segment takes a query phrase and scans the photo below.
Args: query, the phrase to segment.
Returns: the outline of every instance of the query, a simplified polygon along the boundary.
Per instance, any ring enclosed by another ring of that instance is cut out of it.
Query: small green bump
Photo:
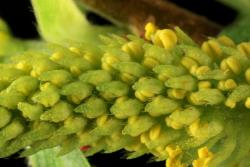
[[[197,89],[197,80],[193,77],[190,75],[182,75],[184,76],[174,77],[169,79],[165,82],[165,86],[171,88],[180,89],[188,91],[193,91]]]
[[[196,76],[198,80],[205,80],[209,79],[220,80],[224,80],[229,78],[230,77],[230,73],[229,75],[228,71],[224,71],[219,69],[214,69],[216,70],[210,70],[204,73],[197,74],[194,76]]]
[[[4,127],[6,125],[10,122],[12,116],[11,112],[6,109],[2,107],[0,107],[0,128]]]
[[[128,135],[124,135],[119,131],[117,132],[115,132],[110,135],[110,137],[107,137],[105,145],[105,153],[111,153],[122,149],[127,146],[135,143],[137,139],[132,137]]]
[[[107,112],[107,106],[106,102],[102,99],[97,97],[90,97],[86,102],[80,105],[76,108],[73,110],[78,113],[82,113],[85,117],[90,118],[90,119],[98,117]]]
[[[158,75],[158,79],[162,80],[160,81],[165,81],[170,78],[175,77],[181,76],[182,75],[186,73],[186,71],[183,67],[179,66],[169,65],[157,65],[157,66],[153,68],[153,71]]]
[[[73,78],[72,74],[65,70],[51,70],[53,71],[48,71],[41,74],[39,78],[39,80],[46,82],[50,82],[55,85],[60,87],[70,82]]]
[[[40,54],[40,55],[36,53],[31,53],[31,55],[25,55],[27,58],[27,56],[31,56],[30,62],[28,62],[32,67],[32,69],[30,73],[30,75],[34,77],[38,77],[43,73],[48,71],[55,70],[59,68],[59,65],[55,63],[50,60],[49,60],[47,55],[44,55]]]
[[[63,87],[61,91],[61,94],[67,96],[70,100],[76,104],[80,104],[82,100],[83,100],[92,94],[93,87],[90,84],[79,81],[78,81],[67,84]]]
[[[59,51],[60,52],[56,52],[51,55],[50,59],[55,62],[68,69],[75,75],[78,75],[85,71],[89,70],[93,68],[90,62],[89,62],[83,58],[75,56],[74,55],[73,53],[65,53],[65,54]]]
[[[42,105],[38,104],[30,104],[26,102],[19,102],[17,106],[18,110],[20,110],[22,113],[23,117],[28,119],[32,121],[37,120],[39,120],[42,113],[43,113],[43,109]]]
[[[121,131],[124,125],[124,122],[121,120],[111,116],[106,115],[102,115],[96,119],[96,127],[90,132],[93,134],[103,136],[110,136],[112,133]]]
[[[197,120],[190,125],[189,126],[187,131],[189,135],[199,139],[206,139],[206,140],[217,135],[222,132],[222,131],[224,128],[221,122],[214,120],[207,122],[200,122],[200,120]]]
[[[38,87],[38,80],[35,78],[28,76],[24,76],[22,77],[21,77],[12,82],[10,86],[7,89],[7,91],[11,91],[13,90],[21,93],[25,95],[26,96],[27,96],[34,92]]]
[[[144,50],[142,46],[143,46],[144,40],[143,42],[140,38],[135,40],[125,43],[127,44],[124,44],[121,49],[125,52],[129,54],[135,61],[141,61],[142,57],[143,59]]]
[[[76,133],[82,130],[83,130],[83,129],[87,124],[87,119],[83,118],[84,117],[75,116],[74,117],[70,117],[64,121],[64,125],[57,130],[56,133],[58,135],[67,135]]]
[[[41,120],[45,121],[56,122],[60,122],[65,120],[69,117],[72,112],[72,106],[69,104],[65,102],[61,101],[56,104],[50,109],[44,112],[40,117]]]
[[[120,72],[121,78],[123,81],[127,82],[131,83],[129,82],[133,82],[138,78],[144,76],[146,73],[146,68],[140,64],[135,62],[119,62],[114,65],[114,69],[115,69]],[[131,76],[131,77],[133,79],[127,78],[124,76],[123,78],[123,74]]]
[[[144,106],[139,100],[125,97],[119,97],[114,104],[110,109],[110,112],[117,118],[121,119],[125,119],[131,116],[137,115],[143,110]]]
[[[49,83],[44,83],[46,84],[41,85],[40,90],[41,88],[41,91],[36,93],[32,96],[32,100],[33,102],[41,104],[46,107],[50,107],[57,103],[59,101],[60,97],[59,91],[56,87]]]
[[[25,129],[24,126],[20,120],[16,119],[14,120],[9,124],[2,129],[1,128],[0,135],[0,146],[6,142],[17,137],[22,133],[23,133],[24,129]]]
[[[145,108],[145,112],[147,112],[152,116],[159,116],[168,114],[174,111],[181,106],[175,101],[168,98],[166,98],[162,96],[156,96],[151,102],[147,104]]]
[[[24,72],[20,70],[13,68],[12,68],[5,66],[1,66],[0,75],[0,81],[4,81],[9,83],[17,79],[23,75],[24,75]]]
[[[108,71],[102,70],[92,70],[88,71],[79,76],[80,81],[85,82],[92,84],[96,86],[102,83],[111,81],[112,80],[112,76],[111,75]]]
[[[16,109],[18,103],[25,100],[25,98],[23,94],[19,92],[15,91],[10,91],[12,92],[8,91],[5,90],[0,93],[0,105],[9,109]]]
[[[136,92],[135,91],[135,95],[139,100],[144,101],[146,101],[151,98],[155,96],[156,95],[163,93],[164,88],[164,84],[159,80],[154,78],[148,77],[142,77],[144,78],[140,78],[132,87]]]
[[[201,114],[199,110],[197,108],[193,107],[189,107],[183,110],[177,110],[172,113],[171,114],[171,115],[167,117],[165,121],[168,126],[173,128],[176,129],[180,129],[184,127],[185,126],[187,126],[194,122],[194,121],[198,119]]]
[[[101,137],[100,135],[95,135],[90,132],[90,130],[86,131],[83,131],[79,133],[77,133],[78,140],[79,144],[79,146],[82,146],[89,145],[99,140]]]
[[[174,49],[172,52],[168,51],[165,49],[158,46],[157,46],[150,44],[146,43],[148,44],[144,44],[145,53],[144,56],[143,65],[144,65],[149,68],[153,68],[157,65],[162,64],[168,65],[173,64],[177,64],[177,61],[178,63],[180,59],[180,55],[176,52],[175,54]],[[151,63],[154,62],[153,64]]]
[[[124,96],[128,94],[129,90],[129,89],[128,85],[120,81],[113,81],[109,82],[106,82],[101,84],[96,87],[97,90],[100,91],[101,94],[105,99],[110,100],[114,98]]]
[[[250,96],[250,86],[245,84],[241,84],[243,85],[240,85],[234,89],[230,95],[228,97],[225,103],[225,105],[231,108],[234,108],[236,105],[236,103],[244,100],[248,97]]]
[[[179,47],[184,51],[185,55],[186,56],[191,58],[196,61],[201,65],[203,65],[207,66],[211,65],[212,61],[212,59],[201,50],[200,49],[200,48],[192,46],[184,45],[180,45]]]
[[[155,124],[155,120],[151,117],[146,115],[142,115],[138,116],[133,116],[128,118],[128,122],[124,128],[122,132],[125,136],[126,134],[134,137],[138,136],[144,132],[148,130]]]
[[[200,89],[199,91],[192,93],[191,94],[189,97],[190,102],[196,105],[217,105],[221,103],[225,100],[225,98],[221,91],[220,91],[217,89]]]

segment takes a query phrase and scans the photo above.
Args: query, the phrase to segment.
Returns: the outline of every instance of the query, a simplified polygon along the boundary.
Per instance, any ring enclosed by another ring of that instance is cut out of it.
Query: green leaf
[[[98,36],[101,34],[114,33],[122,33],[121,29],[117,28],[113,26],[96,26],[89,24],[85,16],[78,8],[73,0],[32,0],[33,8],[37,19],[39,31],[42,37],[46,40],[54,43],[65,44],[69,41],[96,43],[100,40]]]
[[[250,5],[249,0],[218,0],[230,6],[238,11],[238,16],[236,21],[229,26],[224,29],[221,34],[225,34],[230,36],[232,38],[237,42],[246,41],[250,41]]]
[[[90,167],[90,166],[87,160],[83,155],[80,150],[76,150],[69,153],[63,156],[57,156],[59,149],[60,148],[53,148],[51,149],[47,149],[39,152],[29,157],[29,165],[33,167]]]

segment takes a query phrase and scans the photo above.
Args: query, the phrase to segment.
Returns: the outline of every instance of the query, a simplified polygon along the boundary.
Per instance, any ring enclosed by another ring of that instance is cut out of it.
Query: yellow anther
[[[231,100],[226,100],[225,105],[230,108],[232,109],[236,107],[236,102],[235,102]]]
[[[121,49],[125,52],[132,56],[134,58],[138,61],[140,61],[143,55],[144,50],[143,49],[140,43],[134,41],[130,41],[132,42],[129,42],[123,45]]]
[[[70,72],[75,75],[77,76],[81,74],[82,72],[79,67],[75,66],[71,66],[70,68]]]
[[[183,124],[180,123],[174,120],[169,117],[166,117],[165,120],[166,125],[176,130],[183,128]]]
[[[229,37],[225,35],[221,35],[223,36],[219,36],[217,39],[217,41],[218,41],[222,44],[229,47],[235,47],[235,44],[233,40]]]
[[[232,79],[228,79],[225,81],[219,81],[218,86],[217,85],[218,89],[219,89],[223,91],[231,90],[237,87],[237,83]]]
[[[209,45],[208,41],[206,41],[202,43],[201,47],[202,51],[203,51],[209,55],[210,57],[215,58],[215,56]]]
[[[144,102],[147,101],[147,97],[144,96],[141,92],[137,91],[135,93],[135,97],[139,99],[139,100]]]
[[[226,59],[221,62],[221,69],[224,70],[229,70],[233,72],[235,74],[240,74],[241,70],[241,66],[238,60],[232,57],[230,57]]]
[[[135,93],[135,96],[140,100],[144,102],[145,101],[147,101],[147,99],[153,97],[154,95],[154,94],[148,91],[142,91],[144,90],[140,91],[136,91]]]
[[[154,93],[153,93],[149,91],[148,91],[144,90],[146,91],[142,90],[140,91],[142,95],[148,98],[150,98],[154,96]]]
[[[230,68],[229,70],[228,66],[226,62],[226,59],[223,59],[220,64],[220,69],[224,71],[230,71]]]
[[[33,77],[37,77],[41,74],[38,74],[38,72],[34,70],[33,69],[30,73],[31,76]]]
[[[178,40],[178,39],[174,31],[170,29],[166,29],[162,30],[157,30],[154,36],[153,41],[156,45],[161,46],[167,49],[169,49],[173,48],[176,44]]]
[[[161,131],[161,127],[159,124],[154,126],[150,129],[149,134],[150,140],[156,140],[160,135]]]
[[[153,35],[157,30],[157,27],[152,23],[150,22],[146,24],[145,29],[145,37],[147,40],[151,40],[151,39]]]
[[[163,74],[159,74],[157,77],[158,79],[162,81],[165,81],[170,78],[169,77],[167,74],[161,73]]]
[[[193,167],[208,167],[209,163],[212,159],[213,157],[213,153],[210,152],[207,147],[203,147],[199,149],[198,152],[198,157],[199,157],[198,159],[193,161],[193,164],[192,162]]]
[[[139,118],[137,115],[136,116],[132,116],[128,118],[128,124],[135,124]]]
[[[181,63],[186,69],[190,70],[192,68],[190,67],[196,66],[196,68],[199,64],[193,59],[189,57],[185,56],[184,56],[181,61]]]
[[[18,69],[22,70],[27,72],[31,70],[31,66],[30,66],[25,62],[21,62],[17,63],[15,67]]]
[[[197,133],[197,129],[198,131],[201,125],[200,124],[200,119],[198,119],[192,123],[188,128],[188,131],[191,136],[197,136],[195,134]]]
[[[127,100],[129,98],[127,96],[123,96],[118,98],[117,97],[116,103],[121,103]]]
[[[152,69],[152,68],[156,67],[155,66],[160,64],[156,59],[148,57],[145,57],[143,61],[143,65],[147,67]]]
[[[167,151],[169,157],[171,158],[175,158],[181,154],[182,154],[182,151],[180,147],[179,146],[169,145],[164,149]]]
[[[205,74],[209,71],[210,71],[210,68],[207,66],[202,66],[198,67],[196,71],[196,75],[200,75]]]
[[[141,134],[140,137],[140,142],[144,144],[149,142],[150,141],[149,136],[147,132],[145,132]]]
[[[201,49],[211,57],[214,58],[220,58],[222,55],[222,51],[220,45],[216,40],[212,39],[210,40],[209,40],[203,43],[201,47]]]
[[[229,79],[225,81],[225,87],[227,90],[231,90],[237,87],[237,83],[232,79]]]
[[[179,99],[184,99],[184,97],[185,97],[187,92],[185,90],[179,89],[169,89],[168,88],[167,93],[170,98],[178,99],[181,100]]]
[[[81,52],[79,48],[74,47],[70,47],[69,50],[79,56],[81,55]]]
[[[123,81],[127,83],[132,83],[135,79],[136,78],[132,75],[128,73],[121,73],[120,76]]]
[[[207,81],[200,81],[198,84],[198,88],[201,89],[207,89],[212,87],[212,86],[211,82]]]
[[[113,69],[113,67],[107,63],[103,62],[102,65],[102,69],[109,71],[112,71]]]
[[[106,58],[105,61],[107,63],[111,65],[117,62],[119,62],[119,59],[114,57],[115,56],[110,56]]]
[[[198,150],[198,154],[199,158],[205,158],[213,156],[213,154],[209,151],[207,147],[203,147]]]
[[[62,53],[58,52],[56,52],[52,54],[50,58],[50,60],[55,61],[62,59],[64,57]]]
[[[244,42],[240,43],[238,46],[237,44],[237,49],[244,55],[249,57],[250,59],[250,42]]]
[[[250,97],[248,97],[245,102],[245,107],[249,109],[250,109]]]
[[[232,57],[229,57],[229,59],[228,57],[226,61],[228,65],[235,74],[239,74],[241,71],[241,66],[238,60]]]
[[[248,68],[245,73],[245,77],[247,82],[250,84],[250,68]]]
[[[166,161],[166,167],[186,167],[188,166],[182,163],[181,162],[180,160],[173,158],[168,158]]]
[[[96,124],[99,126],[104,126],[108,119],[108,115],[103,115],[99,117],[96,119]]]

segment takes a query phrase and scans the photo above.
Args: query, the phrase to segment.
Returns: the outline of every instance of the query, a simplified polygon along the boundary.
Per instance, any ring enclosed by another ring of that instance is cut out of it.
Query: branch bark
[[[155,23],[158,27],[163,28],[177,26],[181,28],[191,36],[195,41],[200,43],[208,37],[206,36],[215,36],[221,30],[221,26],[199,15],[195,14],[172,3],[168,1],[164,0],[79,0],[82,2],[91,10],[107,18],[112,21],[116,24],[128,27],[138,34],[142,35],[144,32],[144,25],[150,21]]]

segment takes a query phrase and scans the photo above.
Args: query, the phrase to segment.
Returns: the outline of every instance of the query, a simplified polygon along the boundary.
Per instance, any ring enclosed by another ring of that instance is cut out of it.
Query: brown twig
[[[164,0],[79,0],[82,2],[89,8],[92,10],[114,22],[115,24],[122,25],[126,26],[132,29],[135,33],[140,34],[144,34],[144,25],[150,21],[155,23],[158,27],[163,28],[177,26],[181,28],[186,32],[196,41],[200,43],[202,41],[208,36],[214,36],[221,30],[221,26],[201,16],[179,7],[171,2]]]

